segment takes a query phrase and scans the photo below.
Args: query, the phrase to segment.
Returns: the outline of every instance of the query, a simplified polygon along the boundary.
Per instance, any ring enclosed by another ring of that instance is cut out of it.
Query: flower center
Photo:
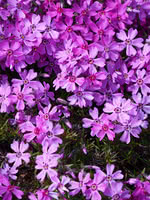
[[[141,103],[139,103],[138,106],[139,109],[142,109],[143,108],[143,104]]]
[[[106,178],[107,181],[111,181],[112,179],[112,178],[109,174]]]
[[[32,32],[33,31],[37,28],[36,27],[35,24],[31,25]]]
[[[34,130],[34,132],[37,136],[38,134],[39,136],[40,130],[37,126]]]
[[[67,29],[68,32],[72,32],[72,27],[70,26],[68,26]]]
[[[80,189],[83,185],[83,182],[81,181],[79,184]]]
[[[121,112],[121,108],[117,107],[113,110],[117,113],[120,113]]]
[[[47,112],[44,116],[44,119],[47,120],[49,119],[49,114]]]
[[[75,76],[70,76],[69,79],[70,82],[75,82],[76,78]]]
[[[80,91],[79,91],[75,94],[80,97],[84,94]]]
[[[17,97],[19,101],[20,100],[23,100],[24,95],[22,93],[18,93]]]
[[[46,26],[46,32],[49,32],[51,30],[50,26]]]
[[[13,52],[10,48],[7,53],[8,56],[10,56],[14,53]]]
[[[57,10],[58,13],[62,13],[63,10],[60,6]]]
[[[47,137],[50,138],[53,136],[53,133],[49,131],[47,133]]]
[[[115,194],[112,199],[115,200],[119,200],[120,199],[120,195],[119,194]]]
[[[48,170],[48,164],[44,164],[43,166],[44,170]]]
[[[143,80],[142,79],[138,79],[137,82],[138,85],[142,85],[143,84]]]
[[[128,46],[131,42],[131,40],[130,39],[126,39],[126,41],[125,41]]]
[[[94,74],[89,76],[90,81],[92,81],[96,80],[96,76]]]
[[[93,191],[97,190],[97,185],[96,184],[92,184],[91,188]]]
[[[28,84],[29,83],[28,79],[25,79],[24,81],[24,85]]]
[[[14,187],[13,185],[9,185],[8,188],[9,191],[11,191],[15,188]]]
[[[0,39],[3,40],[5,38],[4,35],[0,35]]]
[[[109,48],[107,47],[105,47],[105,52],[109,52]]]
[[[109,128],[108,127],[105,123],[102,127],[103,132],[104,131],[108,131]]]
[[[119,16],[117,17],[118,21],[121,21],[121,16]]]
[[[90,58],[88,62],[89,64],[93,64],[93,62],[94,62],[92,58]]]
[[[86,10],[82,10],[81,14],[84,15],[88,14],[87,13],[87,11]]]
[[[88,45],[85,44],[81,46],[82,49],[87,50],[88,50]]]
[[[23,155],[22,154],[21,152],[17,152],[16,155],[17,158],[19,158]]]
[[[98,32],[99,35],[103,35],[104,31],[100,29]]]
[[[128,78],[128,74],[126,72],[124,75],[125,80],[126,79]]]

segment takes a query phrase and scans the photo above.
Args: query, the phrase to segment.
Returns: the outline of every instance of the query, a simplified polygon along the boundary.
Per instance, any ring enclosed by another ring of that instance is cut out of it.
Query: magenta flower
[[[60,18],[63,14],[69,17],[73,17],[73,10],[68,8],[63,8],[61,4],[62,3],[57,2],[55,5],[53,2],[48,12],[48,14],[52,17],[56,17],[56,21],[59,21]]]
[[[136,46],[135,47],[139,48],[143,47],[143,43],[142,45],[143,39],[141,38],[133,39],[137,36],[138,32],[135,28],[135,30],[132,28],[130,28],[128,32],[128,35],[126,35],[125,31],[122,30],[118,33],[117,34],[118,39],[122,40],[123,42],[120,43],[123,45],[123,48],[127,47],[126,48],[126,52],[127,56],[131,56],[136,54],[136,49],[132,46]]]
[[[137,94],[137,93],[139,90],[140,88],[142,93],[144,96],[147,96],[147,93],[150,93],[150,87],[147,85],[150,84],[150,75],[148,75],[146,74],[146,70],[144,69],[141,70],[137,70],[136,72],[136,76],[134,75],[131,80],[132,83],[134,83],[130,86],[128,88],[129,91],[132,91],[133,94]]]
[[[44,132],[45,133],[47,132],[46,127],[46,126],[43,121],[39,116],[36,116],[35,123],[35,125],[30,121],[25,122],[21,124],[20,123],[19,129],[20,127],[21,132],[26,133],[24,132],[29,132],[25,134],[24,135],[24,139],[28,140],[26,141],[29,142],[36,138],[38,142],[42,142],[44,136]]]
[[[14,141],[11,145],[11,149],[12,149],[16,152],[14,153],[9,153],[8,152],[7,157],[10,163],[14,163],[14,166],[17,167],[21,165],[22,164],[22,160],[25,161],[26,164],[28,164],[30,160],[29,161],[30,157],[30,153],[23,153],[29,148],[29,144],[25,144],[22,140],[20,144],[18,141]]]
[[[111,130],[114,129],[114,125],[112,123],[109,119],[109,116],[104,114],[104,116],[102,113],[101,122],[99,126],[93,126],[92,129],[91,129],[94,134],[99,138],[100,138],[100,142],[105,136],[106,134],[108,138],[108,139],[113,141],[115,137],[115,135],[114,131]]]
[[[122,123],[128,121],[130,118],[130,114],[129,116],[128,111],[130,111],[133,107],[132,103],[131,105],[131,100],[129,99],[127,100],[121,97],[122,96],[116,96],[118,97],[114,97],[112,103],[105,103],[105,107],[104,107],[103,111],[107,113],[113,113],[110,115],[110,119],[114,120],[113,121],[117,120]]]
[[[2,184],[4,185],[0,185],[0,196],[3,195],[3,200],[12,200],[13,195],[15,195],[18,199],[22,199],[22,197],[24,193],[20,190],[19,191],[19,187],[14,185],[12,185],[8,182],[10,181],[6,181]]]
[[[84,82],[84,77],[79,77],[82,72],[81,68],[77,69],[78,68],[74,68],[72,71],[72,74],[68,75],[64,80],[62,83],[62,87],[64,90],[65,88],[67,92],[72,92],[76,90],[77,89],[77,85],[80,86],[82,86]]]

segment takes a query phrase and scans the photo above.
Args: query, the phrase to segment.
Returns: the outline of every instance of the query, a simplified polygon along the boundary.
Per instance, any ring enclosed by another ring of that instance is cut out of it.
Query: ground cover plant
[[[65,1],[53,0],[0,0],[0,200],[14,200],[18,199],[27,200],[85,200],[146,200],[150,199],[150,134],[149,130],[150,98],[150,0],[69,0]]]

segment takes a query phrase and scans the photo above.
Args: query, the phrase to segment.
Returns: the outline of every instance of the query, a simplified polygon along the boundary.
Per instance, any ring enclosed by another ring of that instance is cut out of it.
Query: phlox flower
[[[112,189],[110,190],[110,194],[107,196],[109,196],[113,199],[110,200],[121,200],[128,199],[132,196],[130,195],[128,190],[122,190],[123,186],[123,183],[119,182],[121,183],[119,183],[116,185],[114,187],[112,183]]]
[[[58,199],[58,194],[55,192],[53,192],[53,188],[49,187],[49,189],[39,189],[36,193],[36,194],[31,193],[28,197],[29,197],[30,200],[52,200],[52,198],[57,199]]]
[[[16,108],[18,111],[23,110],[24,110],[25,106],[25,101],[27,105],[31,107],[34,105],[34,100],[33,102],[34,96],[30,93],[32,93],[32,89],[27,87],[24,87],[22,90],[20,85],[19,84],[18,86],[13,88],[13,92],[10,96],[11,101],[14,103],[16,103]]]
[[[129,120],[130,118],[130,114],[129,116],[128,111],[132,110],[133,108],[133,104],[132,104],[130,99],[126,100],[127,99],[120,97],[122,96],[118,96],[113,98],[112,103],[105,103],[105,106],[103,110],[106,113],[113,113],[110,115],[110,119],[114,120],[112,121],[118,120],[120,122],[125,122]]]
[[[13,195],[15,195],[18,199],[22,199],[22,197],[24,193],[20,190],[18,186],[13,185],[12,186],[8,180],[4,182],[3,185],[0,185],[0,196],[3,195],[3,200],[12,200]]]
[[[120,180],[123,179],[123,174],[122,176],[121,170],[119,170],[113,173],[113,172],[115,168],[116,167],[112,164],[107,164],[106,166],[106,170],[107,174],[105,174],[102,170],[98,169],[97,168],[97,173],[99,173],[99,175],[101,178],[101,183],[103,190],[103,191],[105,195],[108,195],[113,191],[111,190],[117,188],[117,185],[121,183],[117,182],[116,181],[116,180]]]
[[[123,132],[123,134],[120,139],[123,142],[127,142],[125,143],[129,144],[131,139],[131,135],[137,138],[139,138],[139,134],[141,133],[142,129],[139,127],[142,125],[142,121],[137,119],[135,116],[134,118],[125,123],[121,124],[117,124],[115,127],[115,133],[118,133]]]
[[[62,178],[61,182],[57,176],[53,176],[55,177],[51,177],[52,182],[53,182],[51,186],[51,188],[55,189],[53,190],[57,189],[63,196],[65,193],[65,192],[69,192],[69,191],[65,185],[69,183],[70,182],[70,178],[65,176],[62,176],[61,180]]]
[[[36,178],[42,182],[45,178],[47,174],[50,179],[52,178],[50,177],[57,176],[57,174],[56,170],[55,170],[51,168],[57,167],[58,163],[58,161],[59,155],[55,155],[53,154],[57,149],[58,148],[54,145],[51,145],[47,150],[46,152],[45,146],[43,150],[44,150],[43,154],[36,157],[36,164],[35,168],[39,170],[42,170],[37,174]]]
[[[44,132],[45,134],[47,130],[46,129],[46,124],[44,124],[43,120],[38,116],[36,116],[35,122],[35,126],[31,121],[27,121],[21,124],[20,123],[19,129],[20,127],[21,132],[25,133],[24,136],[24,139],[28,142],[29,142],[36,138],[37,141],[41,143],[43,139],[44,135]],[[28,132],[26,133],[24,132]]]
[[[82,170],[81,170],[78,175],[78,181],[71,180],[70,182],[70,186],[69,189],[72,190],[69,194],[72,196],[74,196],[80,192],[81,190],[84,196],[87,189],[87,184],[90,180],[91,182],[90,173],[87,173],[87,174]]]
[[[1,105],[0,112],[8,112],[9,108],[8,110],[8,107],[11,103],[11,98],[9,98],[11,93],[11,87],[6,83],[7,84],[2,84],[0,87],[0,103]]]
[[[108,138],[108,139],[113,141],[115,137],[115,132],[111,129],[114,129],[114,125],[112,123],[109,119],[109,116],[104,114],[102,114],[101,119],[101,123],[98,125],[93,126],[91,130],[92,130],[92,134],[93,132],[95,136],[96,135],[99,139],[100,137],[100,142],[105,136],[106,134]]]
[[[73,95],[68,97],[67,100],[68,100],[70,105],[77,105],[81,108],[86,107],[88,102],[88,101],[92,101],[94,98],[92,94],[92,92],[88,91],[84,91],[84,89],[80,88],[79,88],[75,90]]]
[[[140,88],[142,93],[145,97],[148,94],[146,93],[150,93],[150,87],[147,85],[150,84],[150,75],[148,74],[146,74],[146,70],[144,69],[141,70],[137,70],[136,73],[137,74],[133,76],[131,80],[132,84],[132,85],[127,88],[129,89],[127,90],[132,91],[133,94],[137,94],[137,93],[139,90]]]
[[[23,84],[24,88],[29,87],[33,88],[34,89],[41,89],[41,87],[42,87],[40,82],[38,81],[33,81],[33,78],[34,80],[37,76],[37,73],[33,71],[35,70],[31,69],[29,71],[25,70],[19,74],[22,80],[18,79],[12,79],[12,82],[14,87],[18,86],[22,86]]]
[[[10,65],[13,65],[14,61],[18,56],[22,56],[23,54],[21,46],[22,45],[18,42],[14,41],[13,40],[10,44],[9,41],[4,41],[2,42],[1,43],[0,58],[0,59],[5,58],[6,58],[6,59],[5,63],[7,67],[10,67]]]
[[[102,183],[103,178],[99,172],[96,172],[94,175],[94,179],[88,182],[87,184],[88,188],[85,192],[86,198],[89,199],[96,200],[100,200],[102,199],[100,194],[99,191],[104,192],[104,188],[105,189]]]
[[[23,153],[29,148],[29,144],[28,143],[24,143],[22,140],[20,143],[18,141],[14,141],[11,145],[11,149],[15,151],[15,153],[8,153],[6,157],[8,158],[9,163],[14,163],[14,166],[17,167],[21,165],[22,164],[22,160],[25,161],[26,164],[28,164],[30,160],[30,153]]]
[[[4,168],[0,168],[2,169],[0,170],[3,175],[12,179],[15,180],[17,179],[17,176],[16,175],[18,171],[15,166],[10,167],[6,162],[3,167]]]
[[[44,34],[43,35],[44,38],[48,39],[52,38],[53,39],[58,39],[59,35],[59,32],[53,29],[55,28],[52,22],[51,21],[51,17],[49,15],[45,15],[44,17],[43,15],[43,22],[44,22],[46,27],[45,30]]]
[[[117,34],[117,38],[123,41],[123,42],[120,43],[124,46],[121,47],[125,48],[126,46],[126,54],[127,56],[131,56],[136,54],[136,49],[132,46],[137,46],[135,47],[139,48],[143,47],[143,40],[144,39],[140,38],[133,39],[137,36],[138,32],[136,29],[130,28],[128,32],[128,34],[127,36],[124,30],[122,30],[118,33]]]
[[[80,75],[82,72],[81,68],[77,69],[79,68],[73,68],[72,72],[71,74],[66,76],[66,77],[62,83],[62,86],[61,86],[64,90],[65,88],[67,92],[72,92],[76,90],[77,89],[77,85],[80,86],[82,86],[84,82],[85,78],[84,80],[84,77],[80,77]]]

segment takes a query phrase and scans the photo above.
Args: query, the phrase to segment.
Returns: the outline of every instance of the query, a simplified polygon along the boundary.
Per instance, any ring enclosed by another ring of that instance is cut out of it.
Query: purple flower
[[[30,87],[34,89],[41,89],[41,87],[42,87],[40,82],[38,81],[31,81],[37,77],[37,73],[33,71],[35,70],[31,69],[29,71],[25,70],[24,71],[20,73],[20,76],[22,80],[16,79],[12,79],[12,82],[14,87],[21,86],[23,85],[25,87],[23,88]]]
[[[16,174],[18,171],[15,166],[10,167],[7,163],[6,163],[1,170],[1,172],[4,176],[9,177],[14,180],[18,179],[17,178]]]
[[[126,52],[127,56],[131,56],[136,54],[136,49],[132,46],[137,46],[135,47],[139,48],[143,47],[143,43],[142,45],[143,39],[141,38],[133,39],[137,36],[138,32],[135,28],[135,30],[132,28],[130,28],[128,32],[128,35],[126,35],[125,31],[122,30],[118,33],[117,34],[118,39],[122,40],[123,42],[120,43],[123,45],[123,48],[127,47],[126,48]]]
[[[67,189],[65,185],[69,183],[70,182],[70,178],[65,176],[62,176],[61,180],[62,178],[61,182],[57,176],[53,176],[55,177],[51,177],[52,182],[53,182],[51,186],[54,190],[57,189],[58,189],[59,192],[63,195],[66,193],[64,192],[69,192],[69,190]]]
[[[105,195],[109,195],[112,191],[112,188],[116,188],[119,183],[115,181],[117,180],[121,180],[123,177],[122,173],[121,175],[121,170],[119,170],[113,173],[115,166],[112,164],[107,164],[106,166],[106,170],[107,174],[106,174],[102,171],[99,169],[98,168],[97,173],[99,173],[99,175],[101,178],[101,186],[102,184],[103,191]]]
[[[16,103],[16,108],[18,111],[23,110],[24,110],[25,106],[25,101],[27,105],[31,107],[34,105],[34,100],[33,102],[34,96],[30,93],[32,93],[32,89],[27,87],[24,87],[21,92],[21,86],[19,85],[16,87],[14,87],[13,92],[12,96],[11,94],[10,97],[10,98],[13,103]]]
[[[116,126],[114,131],[117,133],[123,132],[123,134],[120,139],[123,142],[127,142],[125,143],[129,144],[131,139],[131,135],[137,138],[139,138],[139,135],[141,132],[142,131],[140,127],[142,123],[142,121],[137,119],[136,118],[135,116],[133,119],[123,124],[117,125]]]
[[[14,141],[11,145],[11,149],[12,149],[16,152],[14,153],[9,153],[8,152],[7,157],[10,163],[14,163],[14,166],[17,167],[21,165],[22,164],[22,160],[25,161],[26,164],[28,164],[30,160],[29,161],[30,155],[30,153],[23,153],[29,148],[29,144],[25,144],[22,140],[20,144],[18,141]]]
[[[42,149],[44,150],[43,154],[36,157],[36,164],[35,168],[39,170],[42,170],[38,173],[37,177],[41,182],[44,181],[44,180],[47,174],[51,179],[51,177],[56,176],[57,176],[57,172],[53,169],[51,168],[57,167],[58,163],[58,161],[57,161],[60,155],[55,155],[52,153],[56,152],[57,148],[55,145],[51,145],[47,150],[46,152],[46,149]],[[45,146],[44,148],[46,148]]]
[[[71,190],[72,190],[69,194],[73,196],[74,196],[80,192],[81,190],[84,196],[87,189],[87,184],[90,180],[91,182],[90,173],[88,173],[86,174],[82,169],[80,173],[79,171],[78,177],[79,181],[70,181],[70,185],[72,185],[68,188]]]
[[[73,105],[77,105],[81,108],[86,107],[89,100],[91,102],[94,98],[92,94],[92,92],[85,91],[81,88],[79,88],[74,91],[74,95],[68,97],[67,99],[70,103],[68,104]]]
[[[85,192],[86,198],[88,199],[97,200],[101,200],[101,196],[99,192],[99,191],[104,192],[105,187],[104,189],[102,182],[103,178],[99,172],[96,172],[94,175],[94,179],[92,180],[88,183],[87,184],[88,188],[89,187]]]
[[[45,33],[44,31],[43,37],[47,39],[51,39],[50,38],[54,39],[58,39],[59,35],[59,31],[58,33],[55,29],[54,31],[54,26],[52,22],[51,21],[51,17],[47,15],[45,15],[44,17],[43,15],[43,20],[46,26]]]
[[[134,75],[131,80],[132,83],[134,83],[130,86],[128,88],[129,91],[132,91],[133,94],[136,94],[139,90],[140,88],[142,93],[145,97],[147,94],[148,93],[150,93],[150,87],[146,85],[149,84],[150,84],[150,75],[146,75],[146,70],[144,69],[141,70],[137,70],[136,72],[136,76]]]
[[[105,107],[104,107],[103,111],[107,113],[113,113],[110,115],[110,119],[114,120],[113,121],[117,120],[122,123],[128,121],[130,119],[130,115],[128,114],[128,110],[129,111],[133,108],[133,104],[131,104],[131,100],[130,99],[126,100],[127,99],[120,97],[122,96],[116,96],[118,97],[114,97],[112,103],[105,103]]]
[[[0,112],[8,112],[8,107],[11,103],[11,99],[9,98],[11,93],[11,87],[7,84],[2,84],[0,87],[0,103],[1,105]]]

